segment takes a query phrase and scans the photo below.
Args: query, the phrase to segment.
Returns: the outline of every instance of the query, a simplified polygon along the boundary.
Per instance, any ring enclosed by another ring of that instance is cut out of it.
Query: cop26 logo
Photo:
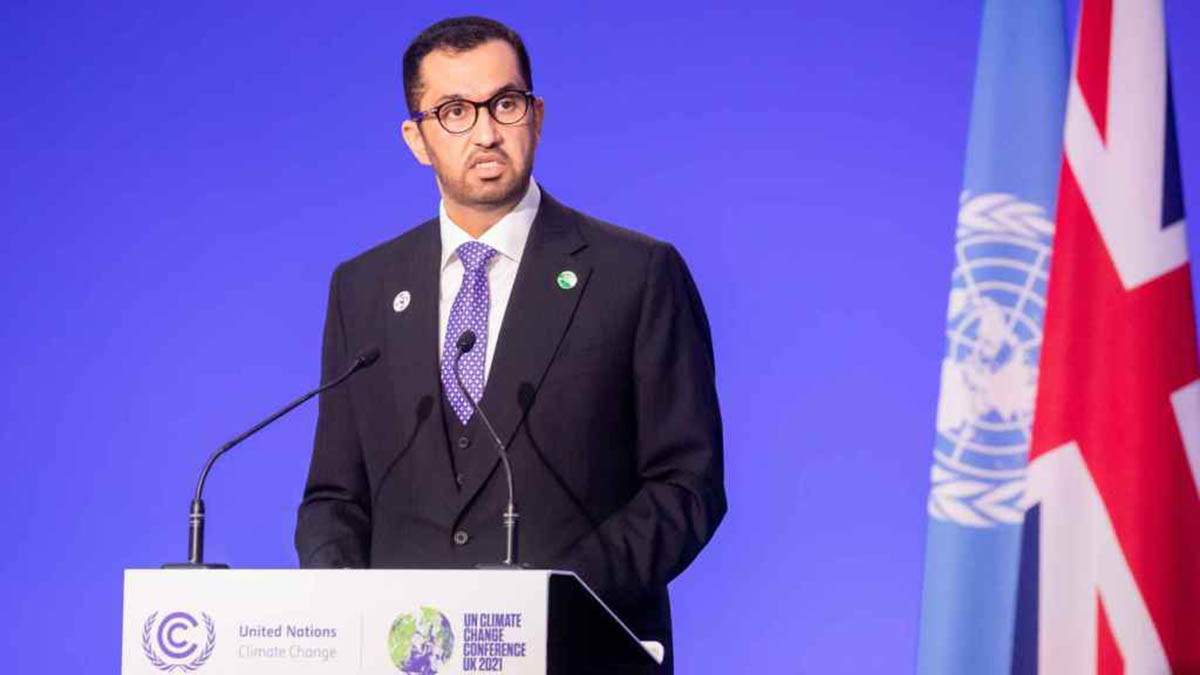
[[[209,660],[215,647],[216,630],[214,620],[205,613],[201,614],[204,629],[200,629],[200,623],[189,613],[176,611],[168,614],[158,620],[158,612],[150,614],[143,627],[142,646],[146,657],[155,668],[167,672],[180,671],[189,672],[197,670]]]

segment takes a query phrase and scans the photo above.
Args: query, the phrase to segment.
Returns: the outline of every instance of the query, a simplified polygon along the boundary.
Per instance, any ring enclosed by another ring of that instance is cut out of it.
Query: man
[[[334,377],[363,349],[378,345],[382,362],[322,396],[309,477],[297,520],[296,547],[303,567],[469,567],[503,558],[507,484],[493,443],[453,371],[462,333],[471,330],[475,345],[459,359],[460,378],[508,445],[520,514],[518,561],[532,567],[574,570],[641,638],[662,641],[672,662],[667,584],[693,560],[724,516],[722,441],[709,327],[699,296],[683,261],[671,246],[580,214],[557,202],[530,177],[544,117],[544,101],[534,96],[530,61],[517,34],[492,20],[468,16],[436,23],[415,39],[404,56],[404,86],[411,119],[403,123],[403,138],[418,161],[432,167],[442,198],[439,216],[337,267],[332,280],[323,347],[322,376]]]

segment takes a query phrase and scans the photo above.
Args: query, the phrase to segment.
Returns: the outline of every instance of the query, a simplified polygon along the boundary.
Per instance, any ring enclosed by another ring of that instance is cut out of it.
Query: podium
[[[503,673],[507,674],[656,673],[664,655],[661,644],[641,641],[571,572],[529,570],[344,570],[129,570],[125,571],[121,671],[125,675],[164,673],[332,675],[418,673]]]

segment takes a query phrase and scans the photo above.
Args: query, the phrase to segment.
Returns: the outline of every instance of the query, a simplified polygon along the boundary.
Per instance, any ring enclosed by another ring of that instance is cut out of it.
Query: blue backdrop
[[[184,556],[186,507],[196,473],[209,450],[315,381],[328,276],[337,262],[436,213],[436,187],[398,139],[403,107],[398,65],[405,43],[423,27],[447,15],[480,11],[521,31],[532,52],[537,90],[546,99],[546,127],[535,175],[568,205],[675,242],[691,264],[713,322],[726,431],[730,513],[709,548],[673,586],[680,673],[738,673],[753,662],[764,672],[895,673],[914,669],[935,401],[980,13],[976,2],[775,2],[701,6],[694,3],[360,3],[62,3],[10,0],[0,12],[0,304],[0,447],[5,455],[0,480],[0,601],[6,672],[117,671],[123,568],[152,566]],[[310,450],[316,408],[308,407],[246,444],[219,466],[209,484],[209,557],[241,567],[293,567],[292,530]],[[1200,201],[1200,13],[1194,3],[1174,0],[1167,12],[1187,204]]]

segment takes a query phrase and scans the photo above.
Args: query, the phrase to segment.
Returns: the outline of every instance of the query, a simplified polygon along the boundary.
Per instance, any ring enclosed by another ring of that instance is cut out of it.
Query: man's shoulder
[[[341,262],[337,267],[337,272],[346,275],[357,275],[378,273],[387,267],[405,260],[416,260],[427,254],[427,250],[430,243],[429,236],[436,236],[437,219],[433,218],[417,225],[397,236],[377,244]]]
[[[581,236],[594,253],[621,255],[635,255],[641,257],[649,257],[656,251],[672,248],[670,244],[638,230],[612,223],[550,199],[551,208],[557,208],[576,225]]]

